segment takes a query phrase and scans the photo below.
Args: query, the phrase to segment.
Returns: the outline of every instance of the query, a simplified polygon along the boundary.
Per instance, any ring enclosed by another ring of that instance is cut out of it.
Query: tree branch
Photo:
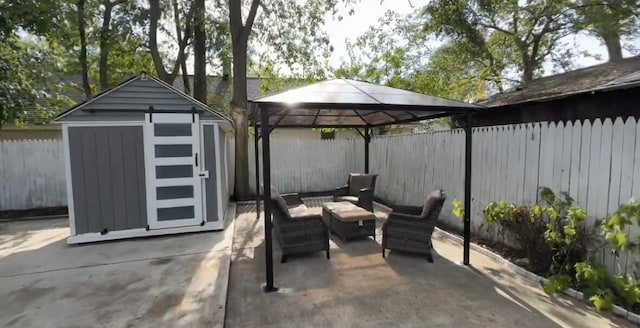
[[[250,10],[246,21],[243,26],[243,38],[248,39],[251,30],[257,14],[258,8],[261,3],[261,0],[253,0],[251,4]]]

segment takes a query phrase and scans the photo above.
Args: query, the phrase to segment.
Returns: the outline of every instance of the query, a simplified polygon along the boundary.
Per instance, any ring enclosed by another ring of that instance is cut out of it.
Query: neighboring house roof
[[[508,91],[494,95],[477,103],[488,107],[498,107],[536,101],[544,101],[566,97],[572,95],[597,91],[607,91],[640,86],[640,56],[621,59],[623,60],[616,62],[610,62],[580,69],[561,74],[549,76],[537,79]]]
[[[268,78],[252,77],[247,77],[247,96],[248,100],[253,100],[281,91],[280,89],[276,90],[263,90],[262,85],[269,80]],[[232,86],[232,82],[230,79],[226,79],[221,76],[207,76],[207,89],[214,94],[220,95],[231,91]],[[182,76],[177,76],[173,84],[176,89],[183,91],[185,90]],[[189,75],[188,78],[191,89],[193,91],[193,75]],[[288,83],[283,89],[287,89],[295,87],[295,83]]]
[[[229,120],[225,115],[213,110],[206,105],[172,86],[152,76],[142,73],[129,78],[118,85],[110,89],[105,90],[97,94],[90,99],[79,103],[58,115],[54,121],[59,121],[65,117],[95,102],[99,101],[104,97],[119,90],[133,82],[139,80],[149,80],[153,81],[170,92],[174,93],[183,98],[200,109],[210,113],[222,119]]]

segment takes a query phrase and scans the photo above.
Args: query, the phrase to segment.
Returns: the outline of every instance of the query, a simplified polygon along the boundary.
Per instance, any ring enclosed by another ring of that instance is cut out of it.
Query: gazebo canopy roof
[[[418,121],[472,112],[484,107],[459,101],[432,96],[395,88],[359,81],[344,79],[334,79],[316,83],[262,98],[253,101],[252,121],[260,125],[261,115],[265,110],[269,110],[269,122],[271,126],[282,127],[340,127],[349,128],[372,127]]]

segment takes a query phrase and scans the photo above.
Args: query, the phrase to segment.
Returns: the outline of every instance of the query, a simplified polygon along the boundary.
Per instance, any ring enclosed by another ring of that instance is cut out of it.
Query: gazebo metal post
[[[260,167],[259,152],[259,148],[258,150],[259,144],[260,136],[258,128],[257,120],[254,119],[254,154],[255,164],[256,194],[256,219],[259,219],[260,215]]]
[[[269,108],[263,108],[261,112],[261,132],[262,144],[263,176],[263,199],[264,215],[265,237],[265,249],[266,283],[262,290],[265,292],[273,292],[279,290],[274,286],[273,267],[272,238],[271,203],[270,160],[270,151],[269,136],[270,132],[269,121]]]
[[[471,214],[471,182],[472,170],[471,166],[472,160],[472,113],[466,113],[466,121],[464,125],[466,141],[465,152],[465,187],[464,210],[464,225],[463,236],[464,240],[463,245],[463,265],[470,265],[470,254]]]
[[[363,137],[365,142],[364,147],[364,153],[365,159],[364,164],[365,168],[364,169],[367,174],[369,173],[369,146],[371,139],[370,131],[369,127],[365,127]]]

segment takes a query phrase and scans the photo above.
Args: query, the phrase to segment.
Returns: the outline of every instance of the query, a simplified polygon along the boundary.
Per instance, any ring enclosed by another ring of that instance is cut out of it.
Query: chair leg
[[[286,255],[282,255],[281,259],[281,263],[286,263],[287,261],[287,257]]]
[[[328,248],[326,251],[326,258],[329,259],[330,259],[330,251]]]
[[[430,252],[426,255],[427,257],[428,264],[429,263],[434,263],[433,257],[431,253]]]
[[[386,257],[385,254],[385,249],[386,248],[382,247],[382,257],[385,258]]]

